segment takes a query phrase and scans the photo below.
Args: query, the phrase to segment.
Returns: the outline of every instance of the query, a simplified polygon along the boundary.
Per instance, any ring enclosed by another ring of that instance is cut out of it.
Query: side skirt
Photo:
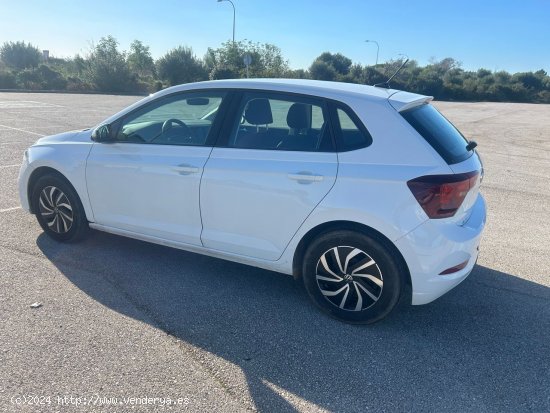
[[[191,244],[175,242],[161,238],[141,234],[130,231],[98,224],[94,223],[89,223],[90,228],[96,230],[143,241],[191,252],[252,266],[289,275],[292,275],[292,264],[281,261],[272,261],[260,260],[250,257],[228,253]]]

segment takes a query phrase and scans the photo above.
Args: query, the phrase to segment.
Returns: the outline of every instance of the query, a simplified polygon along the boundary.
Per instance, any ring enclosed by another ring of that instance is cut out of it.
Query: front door
[[[218,111],[225,93],[209,91],[180,93],[157,99],[132,112],[113,124],[118,130],[115,141],[94,144],[87,161],[86,176],[88,191],[96,223],[110,227],[167,240],[201,246],[200,235],[202,229],[199,207],[199,191],[201,174],[212,149],[213,132],[215,128]]]

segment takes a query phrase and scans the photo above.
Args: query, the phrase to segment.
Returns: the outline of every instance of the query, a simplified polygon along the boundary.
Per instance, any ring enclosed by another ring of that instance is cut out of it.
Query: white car
[[[26,151],[19,178],[21,206],[35,215],[46,234],[59,241],[79,240],[90,228],[230,260],[299,277],[316,305],[335,317],[353,323],[372,323],[388,314],[406,290],[413,305],[430,303],[465,279],[475,266],[487,209],[479,188],[483,170],[473,142],[469,142],[430,103],[430,97],[389,89],[351,84],[303,80],[250,80],[207,81],[173,87],[145,98],[102,122],[96,129],[65,133],[40,139]]]

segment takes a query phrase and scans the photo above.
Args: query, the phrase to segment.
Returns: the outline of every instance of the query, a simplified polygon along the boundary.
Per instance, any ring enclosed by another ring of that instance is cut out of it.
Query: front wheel
[[[374,323],[389,314],[399,300],[403,283],[399,266],[389,250],[382,241],[357,232],[343,230],[323,234],[310,245],[304,256],[303,272],[304,284],[309,295],[320,308],[334,317],[346,322],[364,324]]]
[[[60,177],[52,174],[40,177],[33,188],[31,201],[33,206],[33,210],[39,223],[46,234],[57,241],[68,242],[73,242],[82,239],[87,232],[88,228],[88,224],[83,207],[77,193],[71,185]]]

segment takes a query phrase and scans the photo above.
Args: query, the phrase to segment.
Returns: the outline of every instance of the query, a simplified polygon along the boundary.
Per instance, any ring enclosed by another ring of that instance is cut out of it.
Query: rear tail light
[[[475,171],[467,173],[442,175],[432,175],[424,176],[408,181],[407,184],[414,196],[430,219],[434,219],[445,218],[453,216],[462,204],[468,192],[475,184],[479,175],[479,171]]]

